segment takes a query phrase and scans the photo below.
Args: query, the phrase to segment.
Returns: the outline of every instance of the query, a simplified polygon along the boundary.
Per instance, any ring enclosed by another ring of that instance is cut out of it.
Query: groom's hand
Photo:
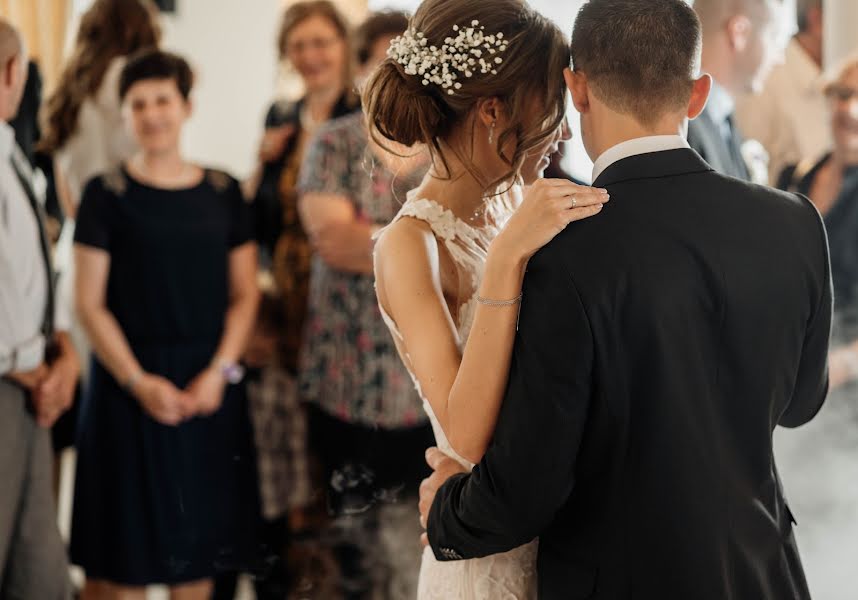
[[[431,476],[423,480],[419,488],[420,496],[419,505],[421,526],[426,530],[429,510],[430,510],[437,491],[452,475],[468,472],[462,465],[442,452],[437,447],[432,447],[426,450],[426,461],[434,472]],[[424,532],[420,538],[424,546],[428,545],[428,535]]]

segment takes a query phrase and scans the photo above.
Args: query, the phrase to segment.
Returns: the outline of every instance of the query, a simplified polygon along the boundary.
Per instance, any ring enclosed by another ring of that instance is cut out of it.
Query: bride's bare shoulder
[[[379,259],[387,261],[392,260],[398,262],[403,259],[410,259],[429,258],[437,262],[438,250],[437,241],[429,224],[421,219],[406,216],[400,218],[383,230],[376,244],[376,254]]]

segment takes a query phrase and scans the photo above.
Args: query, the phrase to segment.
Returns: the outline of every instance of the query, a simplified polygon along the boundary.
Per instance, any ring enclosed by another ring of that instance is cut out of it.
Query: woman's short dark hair
[[[124,99],[131,87],[138,82],[146,80],[173,80],[183,98],[188,101],[194,82],[193,72],[187,61],[179,55],[155,49],[146,49],[130,57],[120,76],[119,93],[120,101]]]
[[[409,17],[405,12],[399,11],[387,10],[373,13],[367,17],[355,31],[353,45],[357,62],[361,65],[365,65],[370,57],[375,43],[380,39],[386,36],[397,36],[403,34],[408,27]]]
[[[581,8],[575,23],[571,46],[573,69],[585,73],[596,96],[615,111],[632,116],[646,127],[652,125],[670,112],[681,110],[688,103],[697,74],[702,38],[701,24],[694,10],[683,0],[592,0]]]

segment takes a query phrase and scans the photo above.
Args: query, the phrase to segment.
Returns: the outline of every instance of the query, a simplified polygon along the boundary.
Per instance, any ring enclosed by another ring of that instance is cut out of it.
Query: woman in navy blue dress
[[[250,431],[239,360],[253,324],[257,307],[256,252],[249,213],[236,181],[222,172],[201,168],[184,160],[179,151],[180,130],[190,114],[191,70],[182,58],[158,51],[149,51],[130,60],[122,73],[119,90],[126,121],[142,149],[126,164],[89,182],[83,195],[76,228],[76,303],[94,351],[90,384],[82,407],[78,437],[79,452],[71,548],[73,562],[85,568],[88,579],[83,598],[143,597],[145,584],[170,585],[172,598],[208,598],[213,576],[221,569],[236,569],[257,502]]]

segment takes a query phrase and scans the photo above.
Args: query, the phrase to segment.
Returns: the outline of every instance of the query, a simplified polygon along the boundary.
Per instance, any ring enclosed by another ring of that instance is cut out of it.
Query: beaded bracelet
[[[493,300],[484,298],[477,294],[476,298],[477,302],[483,305],[497,307],[512,306],[519,303],[522,300],[523,294],[519,294],[517,297],[510,300],[502,301]]]

